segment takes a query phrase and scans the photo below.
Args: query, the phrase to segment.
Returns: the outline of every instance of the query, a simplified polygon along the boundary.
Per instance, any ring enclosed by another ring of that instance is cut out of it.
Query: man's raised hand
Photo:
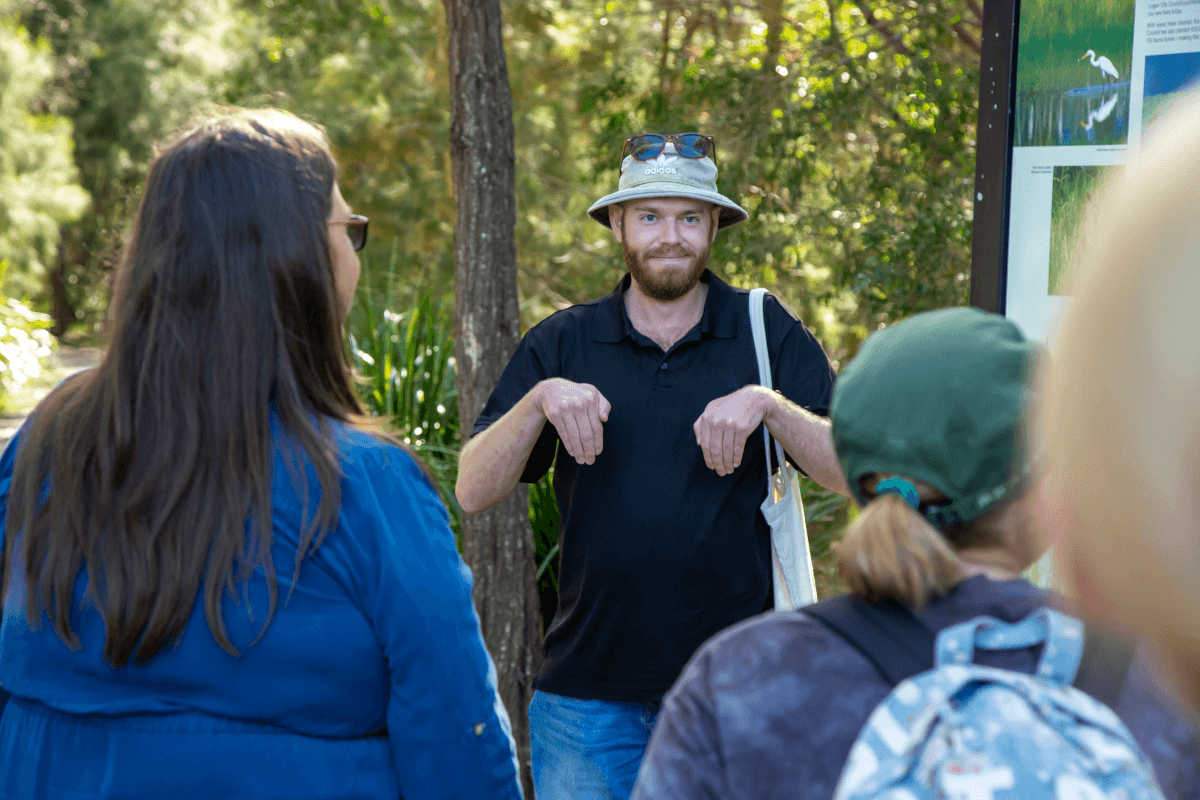
[[[568,453],[580,464],[592,464],[603,448],[603,436],[602,423],[608,419],[611,405],[594,385],[573,382],[562,378],[550,378],[538,384],[538,406],[546,418],[555,428]]]
[[[725,396],[711,401],[693,426],[707,466],[722,476],[730,474],[740,465],[748,436],[762,423],[772,400],[770,391],[756,385],[751,385]]]

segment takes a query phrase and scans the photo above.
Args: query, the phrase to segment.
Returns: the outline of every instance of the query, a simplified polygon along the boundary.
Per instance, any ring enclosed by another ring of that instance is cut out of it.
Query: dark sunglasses
[[[707,157],[715,158],[715,141],[712,136],[700,133],[683,133],[666,135],[651,133],[646,133],[628,137],[625,141],[622,153],[622,163],[627,152],[634,160],[645,161],[655,158],[662,154],[668,141],[673,143],[677,154],[682,157],[692,159],[701,159]]]
[[[367,241],[369,219],[364,216],[351,214],[345,221],[331,221],[330,224],[337,224],[346,226],[348,238],[349,238],[355,251],[360,251],[364,248]]]

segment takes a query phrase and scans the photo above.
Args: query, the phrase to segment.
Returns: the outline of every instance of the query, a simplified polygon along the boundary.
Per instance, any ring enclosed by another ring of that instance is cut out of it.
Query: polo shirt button
[[[668,369],[668,364],[664,361],[660,366],[660,370],[664,370]]]

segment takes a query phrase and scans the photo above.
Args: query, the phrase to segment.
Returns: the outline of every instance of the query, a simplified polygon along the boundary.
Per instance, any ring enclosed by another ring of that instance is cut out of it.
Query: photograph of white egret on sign
[[[1134,0],[1023,0],[1020,7],[1017,59],[1017,84],[1014,123],[1014,146],[1114,145],[1127,143],[1130,101]]]
[[[1051,209],[1048,295],[1069,295],[1075,254],[1088,234],[1087,207],[1094,194],[1110,179],[1119,179],[1124,172],[1124,166],[1059,166],[1054,168]]]
[[[1145,72],[1142,117],[1143,130],[1145,130],[1173,104],[1177,99],[1200,86],[1200,52],[1191,52],[1148,56],[1145,61]]]

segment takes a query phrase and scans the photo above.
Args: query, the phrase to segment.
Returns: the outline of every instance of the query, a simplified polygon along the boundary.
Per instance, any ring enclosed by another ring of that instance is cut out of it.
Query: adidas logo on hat
[[[672,156],[668,157],[665,152],[652,161],[645,163],[654,165],[643,170],[643,174],[647,175],[666,174],[677,174],[677,169],[668,165],[678,160],[678,156]]]

